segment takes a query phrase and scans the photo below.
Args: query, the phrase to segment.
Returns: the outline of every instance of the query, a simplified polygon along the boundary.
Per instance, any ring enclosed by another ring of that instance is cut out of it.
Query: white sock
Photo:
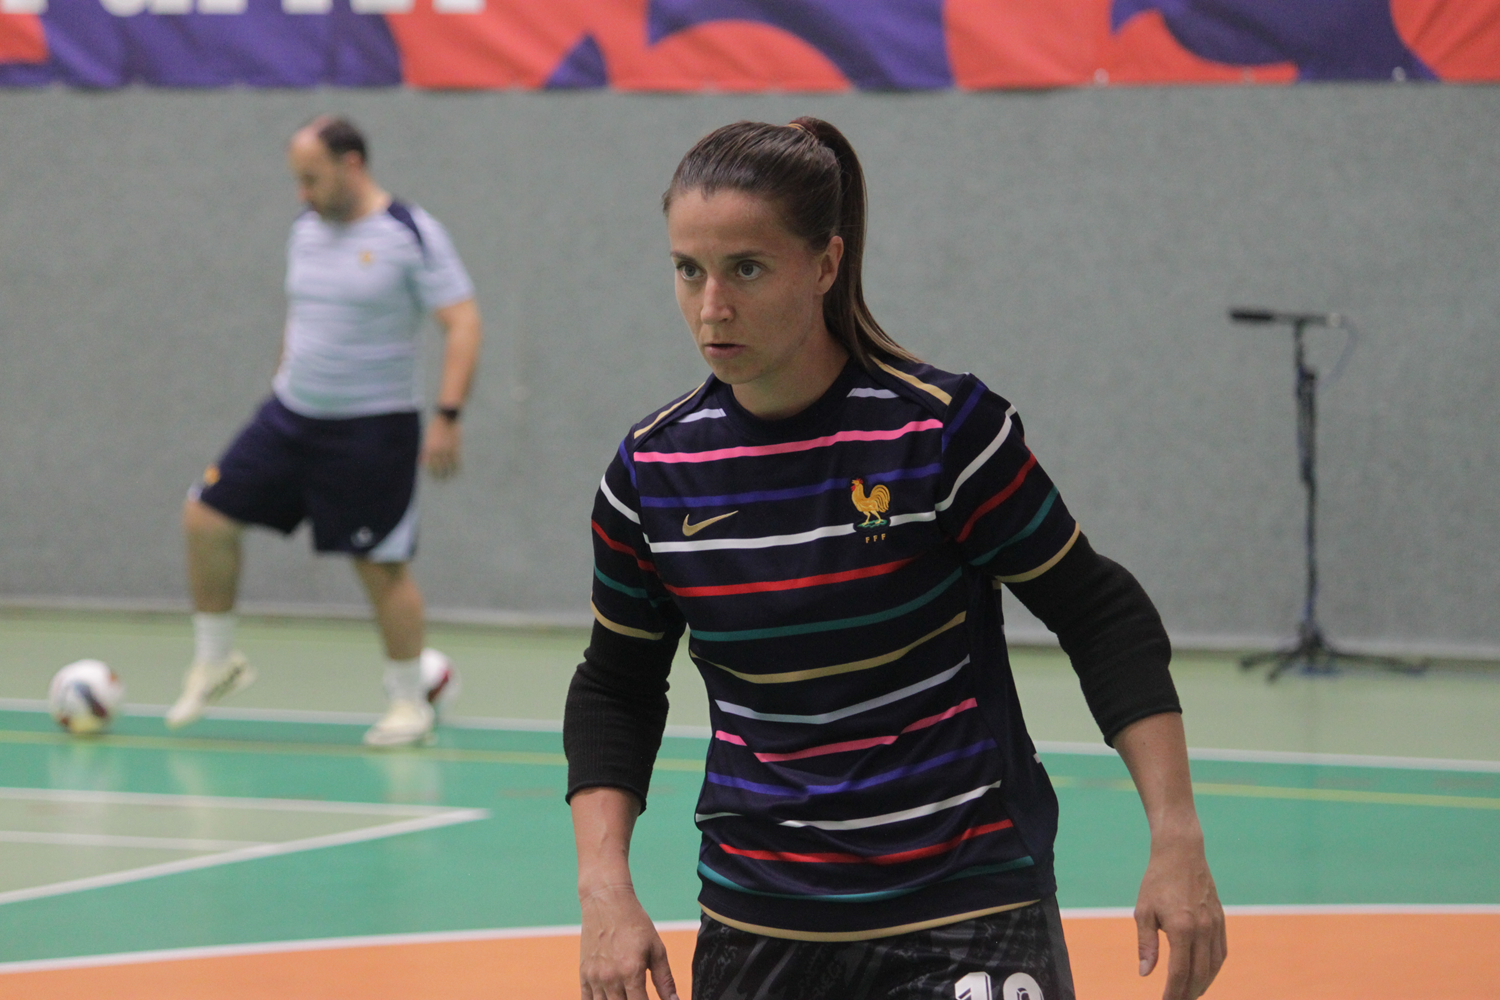
[[[420,669],[420,657],[407,660],[387,660],[384,675],[384,685],[390,700],[425,701],[425,696]]]
[[[217,664],[227,660],[232,650],[237,617],[235,612],[217,613],[200,613],[193,614],[193,626],[195,641],[195,660]]]

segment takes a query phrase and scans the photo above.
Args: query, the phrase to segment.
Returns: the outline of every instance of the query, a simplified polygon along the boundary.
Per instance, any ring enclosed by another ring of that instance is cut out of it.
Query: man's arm
[[[582,915],[580,978],[582,1000],[646,1000],[645,975],[649,971],[660,1000],[679,1000],[664,944],[634,892],[628,861],[630,839],[641,802],[623,788],[591,787],[576,792],[570,800],[579,868],[578,888]]]
[[[1143,718],[1125,727],[1115,738],[1115,746],[1128,767],[1140,795],[1150,827],[1151,844],[1149,859],[1135,908],[1141,976],[1149,975],[1157,963],[1159,948],[1158,930],[1165,930],[1171,951],[1163,1000],[1192,1000],[1207,991],[1227,956],[1225,918],[1205,856],[1203,835],[1194,806],[1184,732],[1180,714],[1164,713]]]
[[[444,358],[437,402],[438,409],[461,409],[468,398],[482,343],[482,327],[477,302],[472,298],[435,310],[434,315],[445,334]],[[461,433],[458,421],[437,415],[428,424],[421,460],[433,475],[441,479],[452,475],[459,467]]]

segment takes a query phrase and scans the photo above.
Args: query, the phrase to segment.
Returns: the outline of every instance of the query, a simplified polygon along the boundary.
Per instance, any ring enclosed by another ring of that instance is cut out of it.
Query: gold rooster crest
[[[884,484],[877,484],[867,495],[864,488],[864,479],[855,477],[852,481],[851,500],[858,511],[866,515],[865,521],[858,525],[859,528],[877,528],[887,525],[889,521],[879,516],[890,508],[890,491]]]

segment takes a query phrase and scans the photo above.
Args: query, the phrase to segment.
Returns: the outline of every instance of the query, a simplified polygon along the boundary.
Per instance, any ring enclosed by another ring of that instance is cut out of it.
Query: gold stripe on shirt
[[[875,364],[888,373],[930,394],[939,400],[945,405],[951,405],[952,399],[950,394],[931,384],[924,382],[912,375],[901,371],[874,357]]]
[[[844,942],[870,940],[925,930],[1034,905],[1041,901],[1036,899],[890,927],[848,932],[817,932],[790,930],[752,924],[731,919],[716,913],[700,903],[700,908],[709,918],[733,928],[766,937],[813,942]]]
[[[701,385],[682,398],[670,404],[660,412],[652,422],[645,427],[634,432],[633,438],[638,439],[650,431],[665,418],[676,410],[683,404],[694,397],[703,386]]]
[[[742,672],[707,660],[701,661],[750,683],[765,684],[786,683],[813,679],[864,670],[884,665],[900,659],[917,647],[965,621],[967,612],[960,612],[953,619],[904,647],[890,652],[866,659],[843,664],[770,674],[758,674]]]
[[[596,620],[607,629],[629,637],[651,640],[660,640],[665,636],[664,632],[650,632],[630,627],[613,621],[605,617],[597,608],[591,600],[590,606]]]
[[[1051,558],[1036,568],[1015,576],[998,576],[994,578],[996,587],[1003,584],[1027,582],[1042,575],[1055,566],[1072,548],[1081,533],[1081,527],[1075,523],[1075,530],[1063,547]]]

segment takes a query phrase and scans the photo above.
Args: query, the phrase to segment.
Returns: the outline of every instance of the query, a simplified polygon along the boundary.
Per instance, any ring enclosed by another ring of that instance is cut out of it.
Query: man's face
[[[358,164],[358,154],[349,153],[341,160],[335,158],[314,131],[306,128],[293,136],[288,148],[288,163],[298,187],[299,198],[324,219],[335,222],[348,221],[355,207],[354,189],[350,181],[350,173]]]

